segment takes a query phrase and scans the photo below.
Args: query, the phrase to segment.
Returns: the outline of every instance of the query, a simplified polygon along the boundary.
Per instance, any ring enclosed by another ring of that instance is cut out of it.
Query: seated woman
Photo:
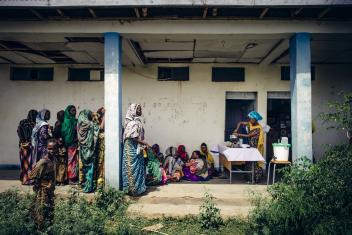
[[[179,182],[183,176],[183,172],[182,169],[184,165],[184,162],[178,157],[176,148],[171,146],[172,147],[167,148],[166,152],[165,153],[165,158],[164,162],[163,167],[166,173],[168,180],[172,181],[173,182]]]
[[[167,183],[167,177],[165,171],[162,166],[159,160],[152,150],[153,149],[148,148],[144,150],[144,155],[146,158],[146,184],[147,186],[158,185],[162,185]]]
[[[153,152],[159,160],[159,161],[162,165],[164,162],[164,157],[163,153],[160,152],[160,148],[158,144],[154,144],[152,147]]]
[[[209,175],[212,176],[216,174],[214,165],[215,164],[214,159],[212,155],[209,151],[206,143],[202,143],[201,146],[201,154],[205,156],[207,161],[209,171]]]
[[[262,156],[264,153],[264,134],[262,126],[257,122],[261,120],[262,120],[262,116],[257,112],[256,111],[252,111],[248,114],[249,120],[248,122],[242,122],[238,123],[236,130],[234,132],[237,136],[242,138],[245,137],[249,138],[249,145],[254,148],[257,148],[259,152],[260,152]],[[263,174],[263,169],[264,165],[261,161],[256,164],[255,173],[255,179],[256,183],[258,183]],[[239,128],[242,126],[247,126],[250,133],[246,134],[239,134]],[[250,162],[246,162],[246,167],[247,169],[251,169]]]
[[[180,159],[181,157],[181,160],[185,163],[189,160],[189,156],[184,145],[179,145],[177,150],[177,154]]]
[[[186,180],[193,181],[203,181],[208,180],[208,175],[209,177],[208,170],[208,165],[204,155],[201,155],[200,151],[194,151],[191,158],[185,165],[184,170],[183,168],[184,177]]]

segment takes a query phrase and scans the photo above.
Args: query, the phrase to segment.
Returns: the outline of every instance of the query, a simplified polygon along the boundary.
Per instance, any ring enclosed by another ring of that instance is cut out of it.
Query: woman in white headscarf
[[[49,119],[50,121],[50,111],[46,109],[42,109],[38,114],[36,118],[36,124],[32,132],[31,140],[33,148],[33,163],[35,163],[39,161],[42,157],[46,155],[47,151],[47,142],[48,140],[51,136],[50,128],[48,122]]]
[[[140,104],[131,104],[128,109],[125,119],[124,128],[123,138],[124,144],[122,169],[123,169],[123,189],[128,191],[127,192],[131,195],[135,196],[140,195],[146,191],[146,187],[145,180],[146,176],[144,160],[143,154],[143,150],[146,146],[150,146],[144,141],[144,129],[140,117],[142,114],[142,110]]]

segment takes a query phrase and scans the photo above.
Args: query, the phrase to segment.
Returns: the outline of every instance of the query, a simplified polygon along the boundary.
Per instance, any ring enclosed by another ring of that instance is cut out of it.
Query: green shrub
[[[52,231],[56,234],[102,234],[104,230],[106,215],[103,211],[96,207],[92,202],[88,202],[86,198],[82,197],[73,197],[73,196],[69,199],[57,200],[55,203],[54,218]]]
[[[11,190],[1,193],[0,194],[0,234],[34,234],[36,230],[34,221],[31,216],[31,205],[33,200],[33,196],[28,194],[22,195],[17,191]]]
[[[105,189],[99,188],[97,192],[97,196],[95,198],[95,205],[100,209],[104,211],[108,216],[112,216],[117,213],[119,214],[124,213],[127,208],[128,204],[126,201],[126,196],[124,192],[123,191],[119,191],[113,188],[109,187]]]
[[[266,200],[258,201],[255,209],[250,216],[250,220],[251,224],[250,228],[251,234],[254,230],[257,234],[345,234],[352,233],[352,170],[352,148],[347,146],[336,146],[327,152],[324,158],[315,165],[311,165],[308,160],[301,159],[295,163],[292,167],[285,170],[282,181],[270,187],[269,192],[273,198]]]
[[[216,207],[216,205],[214,202],[214,198],[210,193],[206,191],[203,204],[200,206],[199,221],[201,225],[201,227],[206,229],[217,228],[221,225],[223,224],[222,218],[220,216],[220,209]]]

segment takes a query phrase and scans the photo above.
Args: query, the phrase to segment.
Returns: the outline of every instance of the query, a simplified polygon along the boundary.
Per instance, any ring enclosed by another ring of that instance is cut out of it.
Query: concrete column
[[[290,69],[291,91],[291,98],[292,142],[292,154],[293,160],[304,156],[311,160],[312,160],[312,126],[311,105],[312,101],[311,94],[311,66],[310,43],[310,33],[296,33],[290,40]]]
[[[106,185],[118,189],[120,188],[121,161],[122,151],[121,144],[122,124],[122,102],[121,71],[122,73],[121,64],[122,57],[121,54],[121,39],[119,33],[111,32],[104,33],[105,40],[104,49],[104,70],[105,74],[104,89],[104,103],[106,111],[105,116],[105,179]]]

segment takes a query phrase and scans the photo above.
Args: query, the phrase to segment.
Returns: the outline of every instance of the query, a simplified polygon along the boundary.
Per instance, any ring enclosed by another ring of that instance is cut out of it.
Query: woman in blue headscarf
[[[260,152],[262,156],[264,153],[264,132],[262,126],[257,122],[263,119],[261,115],[257,112],[255,111],[251,111],[248,115],[249,121],[247,122],[242,122],[238,123],[236,130],[235,129],[234,134],[241,138],[249,138],[249,143],[251,147],[256,148],[257,148],[259,152]],[[256,164],[255,175],[255,181],[258,182],[262,176],[263,174],[263,169],[264,165],[263,162],[259,162]],[[238,132],[242,124],[248,128],[248,134],[239,134]],[[250,164],[245,167],[250,169]]]
[[[42,109],[38,114],[36,118],[36,124],[34,128],[33,127],[32,135],[31,139],[33,148],[33,161],[34,163],[38,162],[41,158],[47,154],[47,142],[48,140],[51,136],[49,125],[47,121],[50,120],[50,111],[46,109]]]

